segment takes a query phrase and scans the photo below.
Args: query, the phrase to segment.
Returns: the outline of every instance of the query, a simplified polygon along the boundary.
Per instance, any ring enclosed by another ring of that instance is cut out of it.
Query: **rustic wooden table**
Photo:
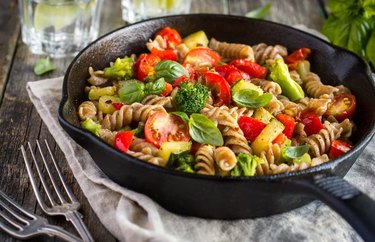
[[[0,1],[0,4],[0,101],[0,189],[13,198],[29,210],[46,217],[38,206],[28,178],[20,150],[20,146],[28,141],[47,139],[53,146],[63,172],[82,205],[81,211],[84,216],[84,221],[91,231],[95,241],[115,241],[116,239],[103,227],[84,196],[75,180],[70,169],[65,161],[65,157],[56,145],[52,137],[33,106],[26,91],[26,83],[30,81],[36,81],[41,79],[55,77],[63,75],[72,58],[52,59],[58,68],[51,73],[42,77],[36,76],[33,72],[33,67],[39,57],[31,53],[26,45],[21,41],[20,25],[17,0]],[[268,16],[269,20],[289,25],[302,24],[310,28],[319,30],[324,20],[324,15],[318,0],[287,0],[283,1],[273,0],[231,0],[229,4],[229,14],[243,15],[252,9],[257,8],[269,2],[273,5]],[[121,17],[120,0],[106,0],[103,5],[101,23],[100,34],[104,34],[110,31],[125,25]],[[191,12],[196,13],[223,13],[224,9],[220,0],[193,0]],[[62,217],[48,217],[50,223],[59,225],[74,233],[72,226]],[[0,241],[16,241],[9,236],[0,231]],[[54,239],[47,237],[32,239],[31,241],[53,241]]]

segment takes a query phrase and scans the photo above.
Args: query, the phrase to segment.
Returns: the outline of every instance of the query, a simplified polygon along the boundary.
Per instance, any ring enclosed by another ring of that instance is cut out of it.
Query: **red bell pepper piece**
[[[263,79],[267,75],[268,69],[256,63],[249,60],[243,59],[237,59],[232,61],[231,60],[230,64],[245,72],[251,76],[249,77],[259,78]]]
[[[315,112],[309,111],[305,111],[300,114],[300,118],[299,118],[304,125],[305,125],[304,130],[308,136],[318,133],[322,128],[323,130],[323,125],[319,117]]]
[[[294,131],[295,125],[296,123],[294,118],[293,117],[286,114],[285,114],[280,113],[276,115],[276,117],[285,127],[285,129],[283,131],[287,138],[291,139]]]
[[[160,95],[165,97],[166,96],[167,96],[172,92],[173,88],[172,84],[166,82],[165,85],[166,85],[164,90]]]
[[[121,108],[124,104],[125,103],[119,102],[114,102],[113,104],[112,102],[112,106],[117,110],[120,110]]]
[[[352,145],[344,141],[340,140],[333,140],[333,141],[330,148],[329,153],[329,157],[332,159],[338,158],[339,157],[346,153],[350,150],[352,149]]]
[[[224,104],[225,105],[229,106],[231,102],[231,96],[230,87],[226,80],[223,77],[216,73],[211,72],[207,72],[203,75],[206,81],[206,86],[208,86],[214,94],[216,97],[215,106],[220,106]]]
[[[301,48],[297,50],[296,50],[286,57],[285,62],[288,66],[290,70],[295,70],[297,67],[298,63],[307,59],[311,52],[311,49],[307,48]]]
[[[114,147],[115,147],[121,151],[123,152],[127,152],[129,148],[134,136],[134,132],[132,131],[119,131],[115,136],[114,143]]]
[[[177,55],[175,51],[167,49],[168,50],[160,50],[156,48],[152,48],[151,53],[155,54],[157,56],[162,60],[166,60],[177,61]]]
[[[245,138],[250,141],[253,142],[260,133],[264,128],[266,125],[266,124],[258,120],[251,117],[243,116],[241,116],[238,120],[238,124],[243,133]]]
[[[236,82],[241,79],[248,80],[250,80],[250,76],[245,72],[232,65],[221,65],[223,66],[219,66],[215,67],[215,71],[216,71],[223,77],[224,77],[229,84],[232,85]]]

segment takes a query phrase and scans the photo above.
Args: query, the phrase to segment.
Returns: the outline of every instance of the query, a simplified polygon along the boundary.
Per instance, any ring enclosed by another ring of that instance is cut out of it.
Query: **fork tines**
[[[45,141],[45,145],[48,151],[46,156],[44,156],[42,151],[41,146],[38,140],[36,140],[36,144],[39,155],[43,163],[49,179],[52,182],[53,192],[48,185],[44,175],[43,176],[42,168],[36,158],[36,155],[34,155],[30,142],[27,143],[28,149],[31,157],[36,169],[39,178],[42,184],[44,190],[52,207],[70,203],[72,207],[78,209],[80,205],[78,201],[73,193],[69,187],[64,177],[46,140]],[[28,174],[37,199],[39,204],[46,213],[51,212],[51,207],[48,206],[43,199],[38,187],[37,181],[28,158],[26,150],[22,145],[21,150],[24,158]],[[50,167],[52,166],[47,163],[47,158],[48,156],[51,163],[52,163],[60,183],[64,189],[61,189],[58,182],[56,178],[53,174]],[[66,201],[64,194],[66,194],[71,201]],[[59,200],[59,202],[54,199],[54,194],[56,194]]]

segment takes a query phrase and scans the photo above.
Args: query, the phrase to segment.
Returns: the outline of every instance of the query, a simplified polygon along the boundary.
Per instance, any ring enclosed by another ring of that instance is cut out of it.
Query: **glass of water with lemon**
[[[76,54],[91,42],[98,37],[101,4],[103,0],[19,0],[22,31],[22,39],[30,48],[33,53],[46,55],[57,58],[59,57],[72,56]]]
[[[191,0],[121,0],[122,10],[122,19],[128,23],[132,23],[149,18],[161,16],[180,14],[184,14],[189,13],[190,10]]]

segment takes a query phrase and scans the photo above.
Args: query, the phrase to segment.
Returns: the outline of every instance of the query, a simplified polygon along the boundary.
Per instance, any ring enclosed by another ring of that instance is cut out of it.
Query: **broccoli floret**
[[[255,174],[257,165],[264,162],[263,159],[257,156],[245,154],[246,153],[239,153],[237,157],[237,163],[235,167],[231,172],[232,177],[233,176],[254,176]]]
[[[190,173],[194,173],[195,172],[193,168],[194,166],[195,160],[193,156],[188,153],[188,151],[185,151],[177,154],[173,153],[171,154],[166,167],[181,171]]]
[[[81,123],[81,127],[86,130],[87,130],[92,133],[96,135],[97,136],[99,136],[99,132],[101,128],[101,127],[102,126],[91,119],[89,118],[87,119],[83,122]]]
[[[113,65],[109,67],[104,68],[104,76],[108,78],[119,79],[129,79],[133,78],[134,75],[133,66],[134,63],[132,58],[128,57],[123,57],[125,58],[117,58]]]
[[[174,101],[178,111],[181,111],[189,114],[194,113],[199,113],[202,109],[204,106],[209,95],[209,93],[208,88],[203,85],[199,83],[184,82],[180,84],[180,87],[177,92]]]

